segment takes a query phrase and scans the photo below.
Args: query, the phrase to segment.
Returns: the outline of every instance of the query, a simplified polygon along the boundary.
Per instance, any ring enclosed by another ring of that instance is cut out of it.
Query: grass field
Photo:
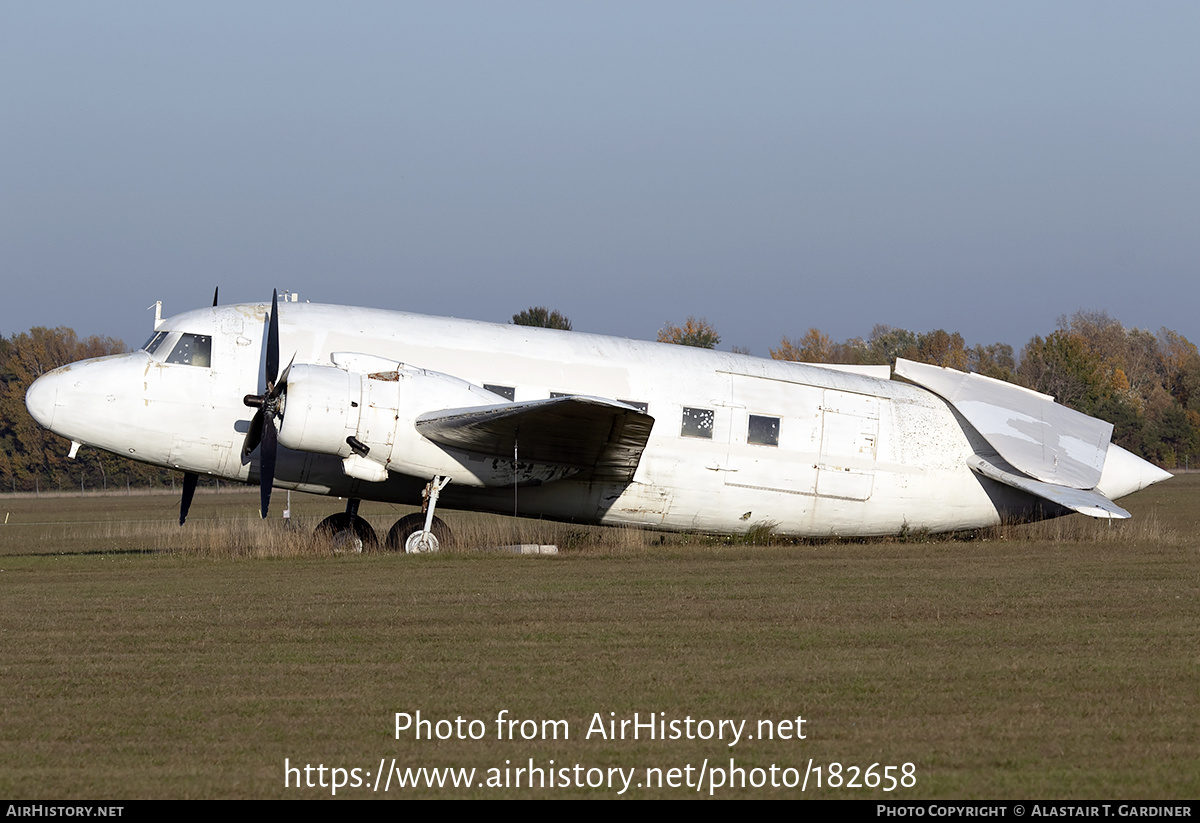
[[[0,498],[0,627],[0,796],[19,798],[329,797],[332,788],[294,788],[297,781],[333,782],[331,767],[360,770],[337,797],[614,797],[623,785],[581,788],[556,785],[616,769],[635,770],[626,797],[703,797],[732,758],[750,783],[765,776],[767,784],[715,788],[717,797],[1068,798],[1194,798],[1200,795],[1200,475],[1176,478],[1122,502],[1136,517],[1112,527],[1077,517],[955,539],[748,545],[709,538],[575,527],[450,513],[448,518],[467,546],[436,556],[334,555],[306,540],[307,529],[339,503],[293,495],[295,530],[256,520],[257,493],[199,494],[187,528],[175,526],[177,501],[172,497]],[[659,739],[587,739],[592,718],[632,720],[634,712],[664,720],[746,721],[741,740]],[[476,768],[473,788],[371,789],[381,762],[399,767]],[[409,729],[396,736],[395,714],[419,712],[424,720],[481,720],[482,739],[417,740]],[[831,762],[849,783],[856,768],[914,765],[915,787],[829,787]],[[498,740],[497,714],[516,720],[567,721],[568,738]],[[466,548],[506,542],[559,543],[557,557],[524,557]],[[531,758],[553,788],[488,788],[488,778],[510,783]],[[759,739],[758,722],[797,719],[806,739]],[[678,786],[647,786],[646,768],[679,769]],[[384,529],[403,509],[363,506],[377,528]],[[809,775],[808,789],[770,786],[772,763],[777,783]],[[706,761],[703,789],[688,788]],[[285,788],[285,762],[299,770]]]

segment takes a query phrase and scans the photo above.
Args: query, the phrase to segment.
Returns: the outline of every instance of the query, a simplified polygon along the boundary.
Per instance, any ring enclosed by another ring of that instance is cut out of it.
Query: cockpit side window
[[[166,363],[207,367],[211,367],[211,336],[185,333],[180,338],[167,358]]]
[[[164,331],[160,331],[152,335],[150,339],[141,348],[152,356],[162,344],[168,336],[168,332]]]

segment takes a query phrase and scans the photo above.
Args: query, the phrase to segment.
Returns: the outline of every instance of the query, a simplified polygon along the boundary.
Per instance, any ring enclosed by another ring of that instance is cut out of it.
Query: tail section
[[[1055,403],[1052,397],[992,378],[899,359],[895,371],[896,375],[942,396],[982,437],[991,448],[967,458],[970,468],[980,475],[1092,517],[1126,519],[1131,515],[1112,501],[1172,476],[1167,472],[1110,442],[1113,425]]]

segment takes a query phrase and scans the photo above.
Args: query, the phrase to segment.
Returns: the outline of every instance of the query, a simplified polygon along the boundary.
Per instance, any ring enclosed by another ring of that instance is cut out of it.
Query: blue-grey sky
[[[0,7],[0,334],[59,324],[140,344],[152,325],[146,306],[161,298],[166,315],[208,304],[217,285],[223,302],[269,299],[271,287],[298,291],[302,298],[502,321],[529,305],[545,304],[572,317],[576,329],[651,339],[663,322],[704,315],[730,344],[759,353],[815,325],[837,340],[868,334],[874,324],[961,331],[969,343],[1023,343],[1078,309],[1105,309],[1127,326],[1172,328],[1200,343],[1200,5],[1193,2],[709,2],[165,3],[9,2]]]

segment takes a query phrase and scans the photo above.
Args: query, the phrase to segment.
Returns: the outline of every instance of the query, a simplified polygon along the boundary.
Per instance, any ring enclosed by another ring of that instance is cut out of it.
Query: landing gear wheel
[[[358,553],[374,551],[378,546],[378,540],[374,530],[367,521],[360,517],[344,512],[340,512],[324,519],[316,528],[315,535],[317,539],[330,545],[335,553]]]
[[[423,535],[425,520],[425,514],[415,513],[406,516],[397,521],[390,530],[385,544],[389,550],[410,553],[436,552],[448,546],[451,539],[450,529],[440,518],[434,517],[431,524],[429,535]]]

